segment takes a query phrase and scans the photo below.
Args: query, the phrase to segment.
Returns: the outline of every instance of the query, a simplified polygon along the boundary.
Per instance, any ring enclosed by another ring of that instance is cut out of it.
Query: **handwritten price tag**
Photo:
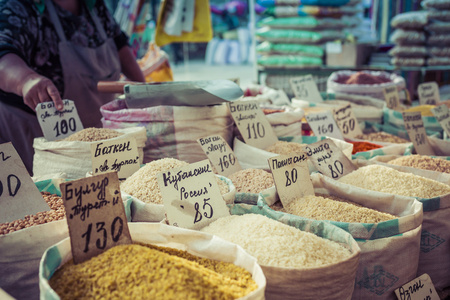
[[[431,109],[435,117],[449,137],[450,137],[450,119],[449,108],[445,105],[441,105]]]
[[[216,179],[208,159],[183,167],[174,169],[157,174],[158,183],[163,199],[164,205],[169,223],[175,226],[191,229],[199,229],[219,218],[230,215],[229,210],[220,192]]]
[[[422,83],[418,85],[418,87],[419,103],[422,105],[436,105],[440,103],[440,97],[438,84],[435,82],[425,82],[427,83]]]
[[[363,134],[361,129],[359,126],[358,121],[352,109],[350,104],[341,107],[333,110],[335,120],[341,131],[345,139],[346,138],[355,138],[355,137]]]
[[[325,111],[318,113],[311,113],[305,116],[308,123],[313,132],[317,136],[327,136],[339,139],[344,140],[344,137],[333,116],[333,111]]]
[[[123,203],[121,197],[117,172],[106,173],[60,184],[69,230],[73,258],[75,264],[85,261],[117,245],[133,243],[129,231]]]
[[[308,145],[303,148],[313,165],[317,168],[319,172],[334,179],[337,179],[357,169],[354,165],[335,144],[331,139],[325,139]]]
[[[296,98],[301,100],[305,100],[311,102],[323,102],[323,99],[317,87],[317,85],[312,76],[313,75],[305,75],[307,76],[295,77],[290,79],[290,84]]]
[[[241,170],[242,168],[237,160],[235,155],[233,151],[226,141],[220,136],[216,135],[198,139],[197,141],[200,145],[210,161],[212,165],[218,174],[225,176],[227,176]]]
[[[133,136],[129,138],[118,138],[95,143],[91,143],[91,155],[93,170],[93,174],[103,173],[111,171],[117,171],[118,173],[119,179],[126,179],[134,173],[139,170],[140,166],[139,154],[136,140]]]
[[[38,120],[46,140],[51,141],[63,139],[83,129],[81,121],[76,109],[74,101],[65,99],[67,100],[63,100],[64,107],[60,112],[56,109],[53,102],[47,102],[41,103],[36,106],[36,112]]]
[[[419,112],[404,112],[402,113],[405,125],[406,130],[410,139],[413,143],[415,149],[418,154],[425,155],[434,155],[434,151],[429,143],[428,139],[422,118],[421,113]]]
[[[271,125],[256,101],[234,101],[228,103],[230,111],[235,123],[245,142],[245,143],[260,149],[265,149],[278,141],[278,139]]]
[[[292,153],[288,155],[281,155],[268,159],[270,168],[272,172],[277,190],[277,192],[284,207],[291,202],[306,195],[314,195],[314,189],[310,177],[307,161],[308,157],[305,153]]]
[[[417,278],[411,281],[399,288],[395,290],[395,294],[399,300],[441,300],[438,294],[436,291],[431,279],[428,274],[424,273],[424,274]]]
[[[384,97],[386,102],[386,106],[390,109],[395,110],[399,110],[401,106],[400,104],[400,100],[398,91],[396,87],[396,86],[392,87],[387,87],[383,89]]]
[[[39,212],[48,211],[51,209],[43,198],[35,184],[32,180],[21,159],[11,142],[0,144],[0,223],[4,223],[13,221],[24,218],[27,215],[33,215]]]

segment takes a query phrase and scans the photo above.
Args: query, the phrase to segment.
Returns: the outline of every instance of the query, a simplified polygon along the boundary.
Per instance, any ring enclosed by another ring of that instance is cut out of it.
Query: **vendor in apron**
[[[108,80],[114,81],[119,79],[121,71],[129,80],[144,82],[145,78],[128,44],[128,39],[113,18],[102,0],[0,0],[0,79],[0,143],[12,142],[30,173],[32,172],[33,148],[33,139],[43,135],[34,110],[37,104],[42,102],[53,101],[58,109],[62,109],[62,99],[73,100],[84,127],[102,127],[101,120],[100,106],[112,100],[113,94],[99,93],[97,89],[97,82]]]

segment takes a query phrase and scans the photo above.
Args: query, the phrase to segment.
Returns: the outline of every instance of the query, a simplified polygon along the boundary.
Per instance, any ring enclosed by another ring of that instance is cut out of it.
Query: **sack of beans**
[[[212,135],[220,135],[231,145],[233,134],[233,127],[234,123],[228,108],[226,105],[217,105],[198,107],[176,106],[158,106],[139,109],[131,109],[127,108],[125,100],[118,99],[104,105],[100,109],[103,117],[102,119],[103,127],[114,129],[136,127],[143,127],[146,131],[146,143],[144,149],[144,163],[162,158],[170,157],[191,163],[206,159],[207,158],[201,147],[197,142],[197,139]]]
[[[96,297],[103,298],[115,297],[123,299],[131,295],[139,295],[139,298],[158,299],[264,299],[264,291],[266,287],[266,280],[262,270],[257,261],[240,247],[215,236],[195,231],[157,223],[128,223],[133,244],[116,246],[82,263],[75,265],[71,262],[72,257],[69,237],[49,248],[43,255],[39,271],[40,299],[94,298],[94,292]],[[85,269],[90,271],[79,271]]]
[[[35,138],[33,145],[35,152],[33,159],[33,176],[41,176],[61,172],[65,173],[68,179],[76,179],[85,177],[88,172],[92,171],[92,163],[91,144],[104,140],[112,140],[124,138],[135,138],[138,149],[140,162],[143,162],[144,153],[143,151],[146,141],[146,133],[144,128],[140,127],[132,128],[114,129],[102,128],[86,128],[62,140],[56,141],[48,141],[44,138]]]
[[[232,216],[219,219],[201,230],[213,234],[242,246],[247,252],[256,257],[266,276],[267,284],[265,296],[269,299],[351,299],[355,281],[355,275],[360,255],[360,248],[349,233],[333,225],[324,222],[302,219],[295,223],[285,224],[265,214],[261,207],[254,205],[236,204],[231,206]]]
[[[349,232],[357,242],[361,250],[360,261],[356,275],[355,286],[352,299],[395,299],[394,290],[409,281],[416,277],[419,257],[422,216],[422,204],[413,198],[389,195],[377,192],[371,192],[343,184],[335,180],[317,173],[312,175],[312,179],[315,190],[315,195],[302,197],[284,207],[279,202],[269,206],[263,196],[259,199],[258,206],[265,214],[286,224],[293,225],[306,219],[319,220],[328,222]]]

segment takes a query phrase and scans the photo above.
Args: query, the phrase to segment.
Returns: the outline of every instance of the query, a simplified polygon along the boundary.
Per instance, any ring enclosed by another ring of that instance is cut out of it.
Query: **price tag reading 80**
[[[76,109],[74,101],[65,99],[67,100],[63,100],[64,107],[61,111],[57,110],[53,102],[49,102],[39,103],[36,107],[36,112],[39,123],[44,134],[45,139],[49,141],[59,140],[71,135],[83,129],[81,121]]]

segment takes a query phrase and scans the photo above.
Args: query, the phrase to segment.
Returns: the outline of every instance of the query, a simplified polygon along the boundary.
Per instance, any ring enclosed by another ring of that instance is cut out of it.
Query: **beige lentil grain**
[[[384,132],[375,132],[373,133],[363,134],[356,137],[359,139],[370,141],[380,142],[399,143],[409,143],[409,141],[400,137]]]
[[[272,174],[264,170],[251,168],[247,169],[241,170],[232,174],[228,178],[235,184],[236,192],[245,193],[258,193],[265,189],[269,188],[274,186],[274,182]]]
[[[436,158],[431,157],[423,155],[411,155],[407,156],[403,156],[392,160],[387,163],[400,166],[406,166],[425,170],[438,171],[436,172],[450,173],[450,161],[442,159]]]
[[[293,152],[303,152],[303,148],[306,144],[302,144],[293,142],[281,141],[277,141],[276,143],[270,146],[266,149],[266,151],[279,154],[282,155],[287,155]]]
[[[62,140],[63,141],[79,141],[88,142],[99,141],[114,138],[123,135],[123,133],[117,131],[112,129],[106,128],[99,128],[89,127],[75,133]]]

